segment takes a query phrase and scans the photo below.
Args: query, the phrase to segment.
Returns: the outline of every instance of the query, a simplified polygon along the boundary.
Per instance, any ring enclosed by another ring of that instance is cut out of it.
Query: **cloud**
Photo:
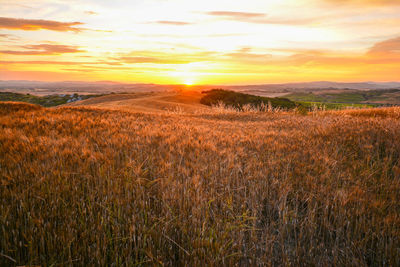
[[[372,55],[373,54],[388,54],[395,53],[400,54],[400,37],[396,37],[398,38],[394,38],[379,42],[374,45],[369,49],[368,54]]]
[[[86,64],[89,62],[84,62],[58,61],[0,61],[0,64],[6,65],[15,64],[34,65],[77,65]]]
[[[111,58],[125,64],[139,64],[143,63],[160,64],[185,64],[197,62],[213,62],[217,61],[226,62],[237,62],[253,64],[258,64],[256,65],[264,64],[270,60],[272,56],[271,54],[263,53],[257,53],[252,51],[252,48],[248,47],[244,47],[230,53],[224,53],[212,51],[201,51],[190,53],[168,53],[149,51],[136,51],[116,58]]]
[[[368,6],[379,6],[396,5],[400,5],[400,1],[398,0],[322,0],[323,1],[321,2],[325,2],[336,5],[341,5],[345,4],[349,5]],[[322,1],[320,0],[316,0],[319,2]]]
[[[242,62],[258,64],[265,64],[267,60],[271,60],[272,56],[271,54],[263,54],[255,53],[251,52],[252,48],[248,47],[244,47],[232,53],[228,53],[224,55],[227,56],[231,59],[236,60]]]
[[[75,68],[67,68],[61,69],[66,71],[83,72],[99,72],[104,71],[121,70],[132,70],[132,67],[119,67],[111,66],[113,67],[107,66],[106,67],[100,66],[86,66],[82,65],[84,66],[79,66]]]
[[[158,64],[185,64],[194,62],[207,61],[211,61],[216,54],[213,52],[207,51],[191,53],[171,53],[150,51],[143,50],[145,51],[134,51],[130,53],[122,54],[118,57],[111,58],[111,59],[122,63],[133,64],[141,64],[145,63]]]
[[[48,20],[40,20],[28,19],[12,18],[0,17],[0,29],[17,30],[21,30],[32,31],[44,29],[49,30],[66,32],[68,31],[79,32],[83,30],[82,28],[76,28],[75,26],[84,24],[80,22],[63,22]]]
[[[345,68],[350,67],[357,68],[362,67],[370,67],[374,65],[399,65],[400,59],[400,53],[392,52],[397,50],[393,50],[395,43],[396,45],[395,39],[390,40],[378,43],[371,48],[371,50],[364,54],[341,53],[337,53],[333,51],[304,51],[293,54],[280,62],[283,64],[288,64],[292,66],[319,66]],[[378,48],[378,50],[374,49]]]
[[[190,22],[174,21],[157,21],[153,23],[168,25],[182,26],[194,24]]]
[[[290,25],[309,24],[326,20],[326,17],[315,17],[293,18],[286,19],[278,18],[268,18],[266,13],[261,13],[237,12],[227,11],[213,11],[209,12],[204,13],[211,16],[212,16],[221,18],[231,20],[249,23],[262,24],[275,24]]]
[[[65,71],[80,72],[95,72],[98,70],[94,69],[80,68],[79,69],[77,68],[78,69],[72,68],[64,68],[66,69],[61,69]]]
[[[0,38],[4,39],[8,39],[13,38],[13,36],[9,34],[0,34]]]
[[[41,45],[33,45],[21,46],[21,48],[26,49],[21,51],[17,50],[18,51],[12,50],[0,50],[1,55],[2,54],[19,55],[51,55],[68,53],[72,53],[85,52],[84,50],[80,50],[75,46],[59,45],[43,44],[39,44]]]
[[[205,13],[212,16],[215,16],[222,17],[240,20],[245,19],[250,19],[264,17],[267,15],[263,13],[258,13],[242,12],[224,11],[213,11]]]
[[[190,61],[182,59],[168,58],[146,57],[144,56],[125,56],[117,58],[119,61],[130,64],[146,63],[161,64],[182,64],[189,63]]]
[[[98,13],[93,11],[85,11],[84,13],[88,15],[98,15]]]
[[[82,80],[88,77],[89,73],[66,72],[52,71],[20,71],[2,70],[0,73],[0,77],[4,80],[17,80],[24,79],[28,80],[47,81],[55,81],[76,80]]]
[[[0,61],[0,64],[7,65],[15,64],[32,65],[63,65],[67,66],[72,65],[103,65],[118,66],[123,65],[123,64],[119,62],[107,61],[84,62],[78,61],[38,61],[33,60],[29,61]]]
[[[5,42],[14,42],[14,43],[20,40],[21,39],[17,36],[10,34],[0,34],[0,40],[3,40]]]

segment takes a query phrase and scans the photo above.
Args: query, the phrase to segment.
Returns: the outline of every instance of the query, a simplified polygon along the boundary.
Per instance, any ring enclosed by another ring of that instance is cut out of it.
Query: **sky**
[[[83,81],[100,81],[104,80],[135,83],[180,84],[214,84],[229,85],[319,81],[357,82],[362,81],[400,81],[400,0],[201,0],[18,0],[0,0],[0,80]]]

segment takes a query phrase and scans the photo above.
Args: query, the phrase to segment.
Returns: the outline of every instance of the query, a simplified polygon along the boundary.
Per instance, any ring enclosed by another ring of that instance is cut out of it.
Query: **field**
[[[343,106],[352,106],[356,105],[360,107],[367,107],[387,105],[400,105],[400,89],[392,89],[370,90],[332,89],[330,90],[327,89],[323,90],[317,90],[305,92],[301,92],[291,93],[283,96],[293,101],[307,102],[318,103],[323,103],[329,108],[333,108]]]
[[[22,103],[0,103],[0,265],[56,265],[145,266],[149,265],[186,266],[262,265],[325,266],[400,266],[400,107],[319,112],[302,115],[293,112],[240,112],[230,109],[197,106],[199,99],[189,93],[181,95],[122,95],[93,98],[58,108],[48,108]]]
[[[209,107],[200,103],[200,101],[202,94],[198,92],[181,92],[166,92],[156,93],[152,92],[134,93],[114,94],[110,94],[99,97],[71,103],[65,105],[65,106],[76,107],[86,107],[103,108],[115,110],[123,110],[133,112],[155,113],[176,112],[183,112],[192,113],[209,109]]]
[[[41,105],[47,107],[62,105],[71,102],[73,102],[100,96],[102,95],[94,95],[62,94],[56,94],[43,96],[39,96],[28,94],[24,94],[9,92],[0,92],[0,101],[7,101],[24,102]]]

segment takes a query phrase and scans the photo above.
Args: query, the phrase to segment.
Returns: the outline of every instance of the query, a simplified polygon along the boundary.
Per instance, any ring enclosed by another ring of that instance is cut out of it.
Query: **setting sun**
[[[193,85],[197,83],[197,78],[198,78],[196,74],[195,73],[185,72],[187,73],[182,73],[182,78],[183,84],[188,85]]]
[[[186,85],[190,85],[188,86],[193,85],[195,84],[195,83],[193,79],[191,78],[187,78],[184,80],[184,84]]]
[[[178,84],[193,85],[199,83],[199,79],[200,73],[197,72],[195,64],[194,64],[188,63],[190,64],[184,64],[186,65],[176,67],[176,71],[172,72],[169,73],[169,75],[174,82],[174,83]]]

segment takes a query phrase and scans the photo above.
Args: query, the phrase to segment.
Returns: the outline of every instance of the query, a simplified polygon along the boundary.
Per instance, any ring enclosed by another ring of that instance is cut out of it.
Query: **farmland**
[[[28,103],[41,105],[47,107],[56,106],[66,104],[72,102],[88,99],[93,97],[97,97],[102,95],[94,95],[62,94],[57,94],[42,96],[38,96],[29,94],[25,94],[9,92],[0,92],[0,101],[7,101],[24,102]]]
[[[22,103],[0,102],[0,265],[187,265],[358,265],[399,265],[400,229],[400,139],[400,109],[390,108],[317,112],[301,115],[293,111],[265,112],[250,111],[242,112],[224,107],[197,109],[197,101],[187,96],[170,96],[162,95],[150,106],[148,101],[106,96],[73,103],[68,107],[48,108]],[[173,110],[165,103],[178,103],[181,108]]]
[[[330,90],[326,89],[324,90],[312,90],[301,92],[290,93],[284,96],[285,97],[293,101],[307,102],[318,103],[322,103],[331,108],[343,106],[368,107],[394,105],[400,105],[400,89],[392,89],[370,90],[356,90],[344,89],[340,90],[338,89]]]

